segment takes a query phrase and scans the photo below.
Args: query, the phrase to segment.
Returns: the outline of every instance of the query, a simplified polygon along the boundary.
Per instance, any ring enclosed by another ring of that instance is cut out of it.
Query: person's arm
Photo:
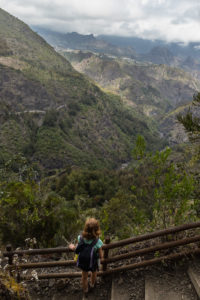
[[[102,248],[103,247],[99,248],[99,256],[102,261],[103,258],[103,252]]]
[[[98,265],[100,271],[102,267],[101,262],[103,258],[103,251],[101,246],[98,250],[99,256]]]
[[[72,243],[68,245],[70,246],[68,246],[71,251],[75,251],[75,250],[80,240],[80,236],[78,236],[77,243],[77,244],[72,244]]]

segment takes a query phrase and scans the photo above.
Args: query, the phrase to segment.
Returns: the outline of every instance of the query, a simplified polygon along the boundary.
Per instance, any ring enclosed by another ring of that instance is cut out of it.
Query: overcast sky
[[[150,39],[160,39],[168,41],[178,41],[186,43],[190,41],[196,41],[200,42],[200,0],[0,0],[0,7],[22,20],[30,25],[37,25],[57,31],[66,32],[70,32],[75,31],[82,34],[88,34],[92,33],[96,35],[103,34],[108,34],[126,36],[135,36]]]

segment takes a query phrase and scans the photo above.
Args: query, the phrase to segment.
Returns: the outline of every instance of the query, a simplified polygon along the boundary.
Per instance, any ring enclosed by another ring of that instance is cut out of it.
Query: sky
[[[159,39],[169,42],[180,42],[184,43],[193,42],[200,42],[200,0],[0,0],[0,7],[15,16],[22,20],[30,26],[38,26],[65,33],[68,32],[77,32],[81,34],[89,34],[100,35],[100,34],[124,36],[133,36],[152,40]]]

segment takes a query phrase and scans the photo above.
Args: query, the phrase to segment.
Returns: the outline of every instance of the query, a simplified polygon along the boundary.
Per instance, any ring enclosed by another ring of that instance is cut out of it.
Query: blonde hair
[[[100,233],[101,233],[100,228],[99,221],[94,218],[88,218],[85,223],[83,233],[82,231],[82,236],[87,239],[90,240],[88,239],[93,239],[99,237]]]

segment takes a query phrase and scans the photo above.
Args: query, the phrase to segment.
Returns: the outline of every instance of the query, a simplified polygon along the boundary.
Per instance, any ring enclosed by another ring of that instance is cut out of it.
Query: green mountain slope
[[[184,71],[180,69],[170,67],[166,65],[155,65],[151,63],[143,63],[128,59],[121,59],[89,53],[77,51],[62,51],[61,54],[68,59],[77,70],[85,74],[89,77],[94,79],[99,85],[105,89],[121,96],[125,103],[134,108],[138,113],[146,115],[150,121],[156,122],[159,130],[161,130],[161,134],[169,138],[169,134],[165,132],[168,127],[161,125],[166,115],[191,101],[193,94],[200,89],[200,81]],[[168,122],[171,127],[176,126],[175,116],[172,123]]]
[[[156,115],[156,110],[158,112],[171,110],[179,106],[189,102],[193,93],[200,88],[200,82],[189,74],[182,70],[164,65],[156,65],[149,63],[143,63],[127,59],[120,59],[81,52],[62,52],[61,53],[70,60],[72,64],[76,69],[92,78],[104,88],[122,95],[125,100],[130,101],[138,106],[146,108],[146,106],[152,106],[152,115]]]
[[[2,163],[17,153],[22,153],[32,160],[47,168],[62,168],[68,165],[74,165],[104,167],[109,166],[116,167],[123,162],[128,160],[133,143],[137,134],[140,133],[145,135],[150,144],[154,144],[157,139],[144,121],[140,119],[129,109],[125,107],[117,96],[106,94],[87,78],[74,70],[70,63],[60,55],[40,37],[25,24],[4,11],[0,9],[0,39],[1,43],[0,54],[0,136],[1,145],[0,160]]]

